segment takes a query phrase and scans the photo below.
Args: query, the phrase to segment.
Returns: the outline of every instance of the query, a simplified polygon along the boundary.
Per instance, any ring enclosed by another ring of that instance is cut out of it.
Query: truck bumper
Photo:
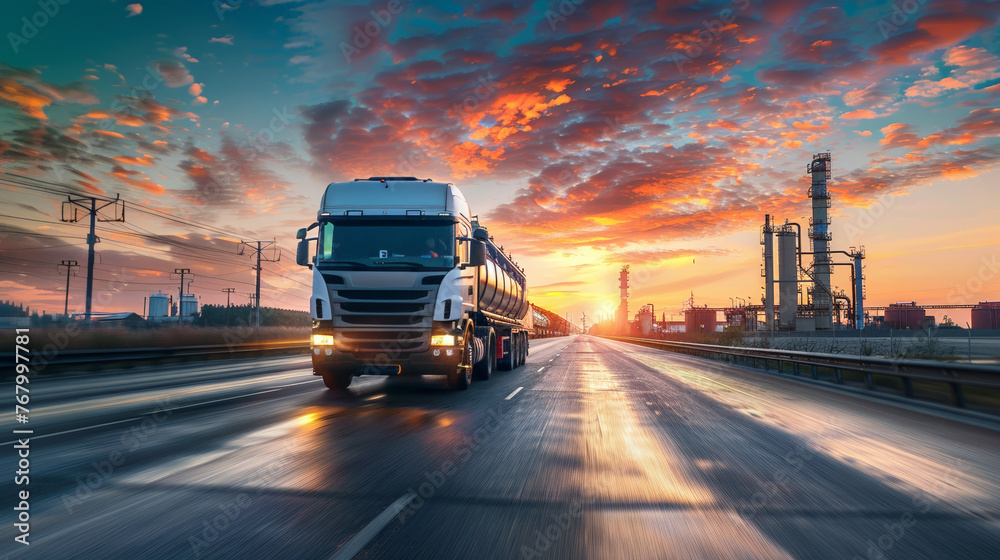
[[[394,358],[390,355],[385,355],[372,359],[360,359],[351,354],[329,346],[313,346],[311,352],[314,375],[321,375],[325,372],[334,371],[353,371],[355,375],[414,375],[447,375],[456,370],[461,359],[462,347],[434,347],[425,352],[413,353],[405,358]]]

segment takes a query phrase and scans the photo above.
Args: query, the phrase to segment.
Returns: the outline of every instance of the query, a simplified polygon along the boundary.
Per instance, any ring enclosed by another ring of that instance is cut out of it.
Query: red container
[[[694,308],[685,311],[685,325],[686,333],[713,333],[716,331],[717,317],[716,311],[712,311],[705,309]]]
[[[1000,302],[980,302],[976,307],[972,309],[971,316],[972,314],[971,327],[974,329],[1000,329]]]
[[[925,326],[926,310],[917,306],[912,303],[902,303],[890,304],[888,308],[885,312],[885,317],[884,322],[885,326],[894,329],[906,329],[917,330],[921,329]]]

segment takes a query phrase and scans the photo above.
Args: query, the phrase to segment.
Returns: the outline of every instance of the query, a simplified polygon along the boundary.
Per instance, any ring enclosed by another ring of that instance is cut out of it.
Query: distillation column
[[[770,215],[765,215],[765,223],[762,232],[763,255],[764,261],[764,270],[762,275],[765,279],[765,327],[768,332],[773,333],[774,329],[775,304],[774,295],[774,264],[773,241],[773,229],[770,219]]]
[[[629,334],[628,313],[628,289],[629,265],[625,265],[620,270],[620,302],[617,319],[618,327],[619,334]]]
[[[809,196],[812,200],[812,213],[809,234],[813,244],[813,277],[815,282],[812,294],[812,305],[815,318],[815,330],[832,330],[833,301],[831,289],[831,257],[829,251],[829,244],[831,240],[829,210],[831,201],[826,181],[831,177],[831,153],[821,153],[814,156],[807,169],[812,179]]]

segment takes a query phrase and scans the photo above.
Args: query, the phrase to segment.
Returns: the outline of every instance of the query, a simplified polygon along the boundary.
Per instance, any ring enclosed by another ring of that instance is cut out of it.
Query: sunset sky
[[[815,152],[833,153],[833,250],[865,245],[868,305],[905,301],[956,304],[1000,299],[1000,81],[999,2],[939,1],[821,3],[799,0],[684,2],[557,1],[484,3],[383,1],[360,4],[271,0],[172,2],[51,1],[50,13],[35,1],[4,2],[0,60],[0,297],[61,314],[66,278],[55,265],[64,258],[86,263],[85,227],[60,222],[64,190],[125,200],[125,223],[100,223],[94,311],[141,311],[144,295],[177,292],[176,267],[192,269],[191,290],[205,303],[226,303],[225,287],[237,288],[232,301],[247,304],[254,277],[249,258],[235,254],[239,240],[278,240],[282,260],[264,265],[262,305],[306,310],[310,274],[294,264],[294,231],[313,222],[325,184],[373,175],[402,174],[456,183],[494,236],[527,270],[531,301],[578,321],[584,311],[589,321],[616,308],[618,267],[629,263],[633,274],[630,314],[646,302],[675,315],[693,291],[697,303],[725,307],[733,296],[759,303],[762,294],[760,230],[764,215],[808,223],[806,166]],[[70,308],[83,309],[85,269],[71,283]],[[833,284],[849,290],[849,275],[841,268]],[[968,311],[932,313],[967,321]]]

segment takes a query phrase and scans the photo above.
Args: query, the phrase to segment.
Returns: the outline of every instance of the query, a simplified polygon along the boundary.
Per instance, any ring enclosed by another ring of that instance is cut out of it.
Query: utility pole
[[[115,199],[111,200],[92,197],[76,197],[68,196],[68,200],[63,203],[61,221],[66,222],[76,222],[80,220],[78,209],[82,208],[88,212],[90,217],[89,232],[87,237],[88,249],[88,270],[86,290],[85,320],[90,321],[92,309],[93,273],[95,254],[95,245],[101,241],[96,235],[96,221],[109,222],[114,221],[125,222],[124,203],[117,195]],[[110,219],[98,218],[98,212],[106,207],[114,205],[116,218]],[[119,202],[121,205],[121,217],[117,218]],[[67,209],[71,209],[72,213],[67,217]],[[98,202],[104,203],[98,207]]]
[[[250,300],[250,304],[252,308],[255,308],[255,294],[253,293],[248,293],[247,295],[249,296]],[[252,318],[252,311],[250,317],[248,317],[248,323],[251,322]]]
[[[252,251],[251,258],[256,260],[256,264],[253,268],[256,272],[256,288],[254,297],[256,312],[256,329],[259,330],[260,324],[260,293],[262,262],[276,262],[280,261],[280,250],[276,245],[276,240],[266,241],[241,241],[237,251],[237,255],[244,255],[246,247]],[[262,254],[265,249],[270,251],[270,256],[263,256]]]
[[[180,281],[179,293],[178,306],[178,321],[181,321],[182,311],[183,307],[184,283],[184,276],[191,273],[190,269],[184,268],[175,268],[174,274],[180,274],[181,278]]]
[[[56,267],[60,267],[65,266],[67,274],[65,303],[64,310],[64,318],[68,318],[68,301],[70,281],[71,272],[74,267],[79,268],[79,266],[76,260],[62,260],[61,264]]]
[[[227,315],[226,326],[228,327],[230,323],[230,311],[231,313],[230,304],[230,296],[235,292],[235,288],[226,288],[221,290],[227,294]]]

